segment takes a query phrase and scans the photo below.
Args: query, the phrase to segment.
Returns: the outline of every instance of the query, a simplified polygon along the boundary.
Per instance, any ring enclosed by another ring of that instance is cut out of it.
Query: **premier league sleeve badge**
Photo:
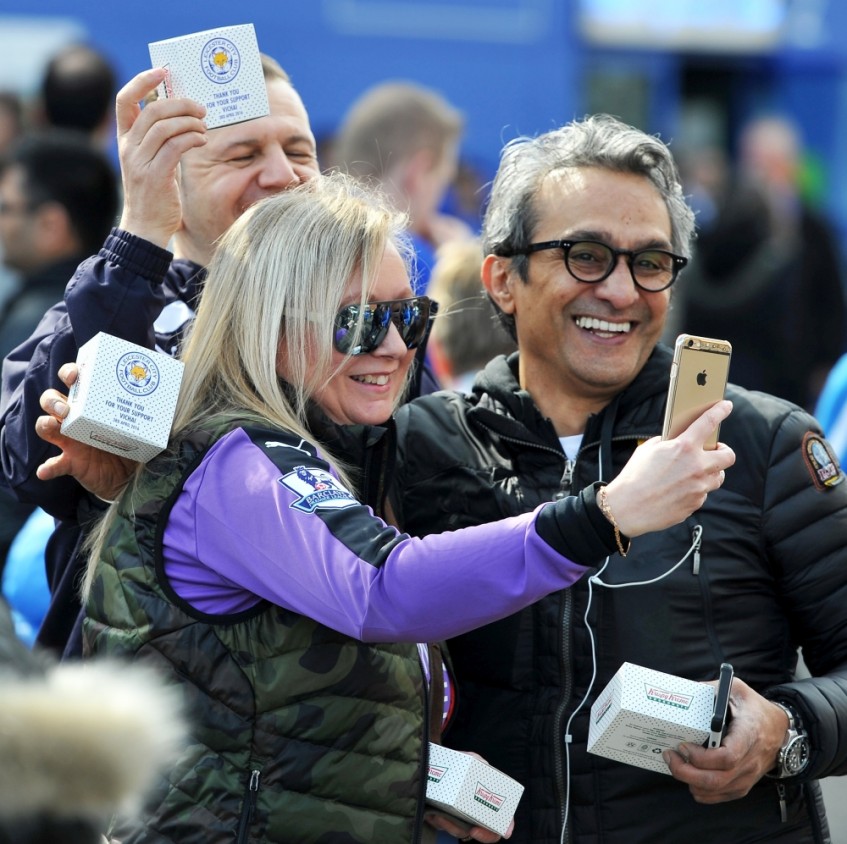
[[[313,513],[317,510],[339,509],[360,504],[349,490],[345,489],[334,476],[322,469],[300,465],[292,471],[280,478],[279,482],[293,492],[298,497],[289,507],[307,513]]]

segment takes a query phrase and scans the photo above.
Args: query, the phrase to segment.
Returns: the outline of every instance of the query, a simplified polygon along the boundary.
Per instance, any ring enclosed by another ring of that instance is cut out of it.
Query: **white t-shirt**
[[[583,434],[578,434],[559,438],[562,449],[568,459],[574,460],[578,453],[583,438]]]

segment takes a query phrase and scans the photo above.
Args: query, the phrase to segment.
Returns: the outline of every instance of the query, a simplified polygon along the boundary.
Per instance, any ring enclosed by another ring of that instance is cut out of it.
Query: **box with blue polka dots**
[[[501,835],[506,833],[524,789],[522,785],[497,769],[468,754],[430,743],[426,799],[427,804],[461,820],[488,829]]]
[[[153,67],[164,67],[168,74],[158,90],[159,98],[190,98],[204,105],[207,110],[204,124],[210,129],[269,115],[268,98],[254,26],[250,23],[209,30],[150,43],[148,46]]]
[[[624,662],[591,707],[588,743],[588,752],[614,760],[666,774],[671,773],[661,755],[666,749],[675,749],[682,741],[702,746],[708,736],[714,701],[714,689],[709,685]]]
[[[169,356],[100,332],[79,349],[77,360],[79,374],[68,395],[70,409],[61,426],[61,432],[67,436],[105,451],[145,463],[164,449],[168,441],[181,385],[184,364]]]

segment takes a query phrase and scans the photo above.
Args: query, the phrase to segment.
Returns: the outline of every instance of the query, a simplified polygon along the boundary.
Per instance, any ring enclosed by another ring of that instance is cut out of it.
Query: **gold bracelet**
[[[619,553],[622,557],[626,557],[631,547],[631,540],[628,540],[626,549],[624,549],[620,529],[608,503],[606,497],[606,487],[602,485],[597,492],[596,499],[600,510],[613,527],[615,538]]]

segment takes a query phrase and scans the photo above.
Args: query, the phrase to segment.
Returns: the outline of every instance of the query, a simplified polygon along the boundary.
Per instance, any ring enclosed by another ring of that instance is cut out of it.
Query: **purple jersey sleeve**
[[[258,442],[242,429],[236,429],[217,442],[187,481],[170,514],[164,537],[165,573],[177,594],[198,610],[216,615],[241,611],[265,599],[363,641],[433,641],[448,638],[510,614],[549,593],[572,585],[586,569],[560,555],[536,533],[534,513],[421,539],[412,538],[387,525],[343,487],[311,444],[282,439]]]

